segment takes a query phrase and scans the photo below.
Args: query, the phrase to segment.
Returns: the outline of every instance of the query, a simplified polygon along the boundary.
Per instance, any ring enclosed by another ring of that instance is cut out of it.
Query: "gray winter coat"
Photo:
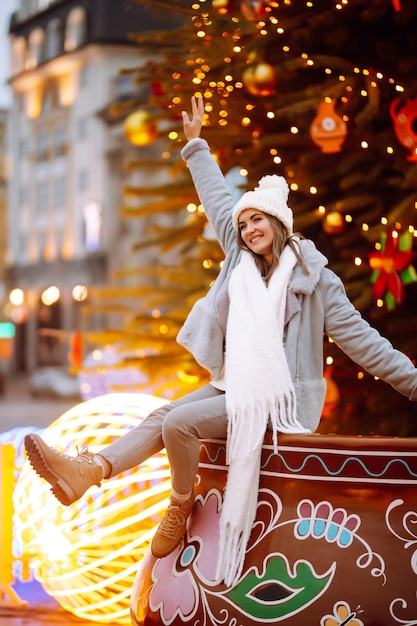
[[[361,317],[348,298],[341,280],[327,267],[327,259],[317,250],[312,241],[300,240],[302,255],[310,273],[306,275],[298,262],[295,267],[288,288],[284,336],[285,351],[297,396],[298,421],[313,432],[317,427],[320,419],[325,397],[326,385],[323,375],[323,338],[325,333],[354,361],[374,376],[379,377],[411,400],[417,400],[417,370],[408,357],[396,349]],[[225,331],[228,308],[227,285],[232,271],[239,261],[240,253],[236,241],[236,232],[232,224],[231,215],[233,201],[222,174],[211,154],[207,142],[200,138],[191,140],[183,149],[182,155],[188,164],[198,195],[225,254],[225,259],[219,275],[205,297],[196,302],[178,335],[178,342],[190,351],[199,364],[208,370],[214,379],[219,377],[223,366]]]

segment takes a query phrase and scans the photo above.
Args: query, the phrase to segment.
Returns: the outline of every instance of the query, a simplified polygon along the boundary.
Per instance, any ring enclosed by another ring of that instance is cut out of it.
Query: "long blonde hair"
[[[278,267],[280,257],[285,246],[289,245],[301,266],[305,274],[310,274],[306,266],[300,252],[299,246],[295,237],[304,238],[300,233],[295,233],[288,237],[286,227],[274,216],[264,213],[271,225],[274,232],[274,238],[272,247],[273,259],[271,264],[268,264],[263,256],[255,253],[247,247],[242,238],[240,229],[237,230],[237,243],[239,248],[248,252],[253,256],[258,269],[267,284],[274,271]]]

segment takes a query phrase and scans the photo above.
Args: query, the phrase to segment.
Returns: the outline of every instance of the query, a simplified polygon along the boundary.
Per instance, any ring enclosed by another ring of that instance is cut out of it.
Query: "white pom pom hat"
[[[287,201],[289,193],[289,187],[287,182],[284,177],[276,175],[268,175],[261,178],[253,191],[246,192],[235,205],[232,212],[232,219],[234,228],[237,229],[239,216],[242,211],[249,208],[259,210],[270,215],[274,216],[283,223],[287,231],[289,237],[293,232],[293,211],[287,206]]]

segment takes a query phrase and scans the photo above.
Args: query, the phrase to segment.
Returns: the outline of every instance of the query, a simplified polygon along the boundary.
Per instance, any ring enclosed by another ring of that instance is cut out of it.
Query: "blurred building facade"
[[[131,242],[140,235],[138,223],[127,229],[119,216],[126,176],[124,164],[133,148],[123,135],[123,123],[109,124],[102,113],[110,103],[132,97],[138,88],[130,74],[121,74],[119,70],[136,67],[154,57],[158,50],[140,50],[132,41],[130,33],[162,28],[140,4],[123,0],[20,0],[19,9],[11,16],[9,32],[11,51],[10,84],[12,93],[7,150],[9,159],[7,272],[8,312],[16,326],[15,370],[30,372],[41,365],[65,365],[69,334],[75,330],[87,330],[102,323],[100,319],[82,316],[82,307],[90,285],[106,285],[112,270],[134,263],[157,263],[156,259],[131,258]],[[135,183],[140,184],[158,175],[144,167]],[[144,147],[142,157],[157,147]]]
[[[4,299],[6,288],[5,284],[6,274],[6,256],[5,254],[7,246],[7,159],[7,119],[8,111],[4,109],[0,109],[0,302]]]

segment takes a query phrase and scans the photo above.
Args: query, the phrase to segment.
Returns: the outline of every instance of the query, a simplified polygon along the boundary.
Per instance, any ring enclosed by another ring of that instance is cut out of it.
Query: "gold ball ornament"
[[[22,558],[28,560],[34,575],[48,594],[55,598],[63,608],[83,619],[112,625],[131,625],[130,612],[130,597],[137,570],[167,506],[170,489],[170,470],[165,452],[161,451],[136,468],[124,472],[89,489],[80,500],[68,507],[62,506],[51,493],[49,484],[37,476],[26,460],[18,478],[14,494],[15,532],[22,547]],[[87,445],[94,454],[136,426],[153,410],[167,402],[149,394],[111,393],[83,402],[70,409],[43,431],[42,436],[46,443],[72,455],[75,448]]]
[[[231,0],[212,0],[212,6],[219,14],[224,15],[225,15],[234,11],[235,7],[234,6],[234,2]]]
[[[128,141],[134,145],[143,147],[151,144],[157,138],[157,125],[151,118],[150,114],[146,111],[136,111],[127,117],[124,122],[124,132]]]
[[[248,92],[255,96],[267,96],[273,94],[274,92],[277,80],[275,70],[271,65],[265,62],[262,62],[255,65],[251,65],[244,70],[242,76],[242,81]]]
[[[328,234],[332,235],[336,234],[340,234],[344,230],[345,226],[345,221],[343,215],[336,211],[334,211],[327,214],[324,221],[323,226],[323,230]]]

